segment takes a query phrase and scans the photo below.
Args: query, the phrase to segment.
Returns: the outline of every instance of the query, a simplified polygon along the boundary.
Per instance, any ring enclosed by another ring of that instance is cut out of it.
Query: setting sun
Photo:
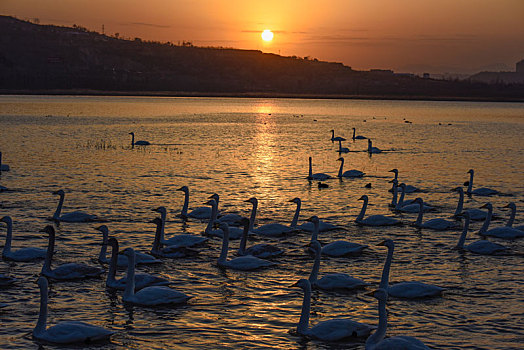
[[[270,30],[266,29],[261,34],[262,39],[267,42],[272,41],[273,37],[274,37],[274,33]]]

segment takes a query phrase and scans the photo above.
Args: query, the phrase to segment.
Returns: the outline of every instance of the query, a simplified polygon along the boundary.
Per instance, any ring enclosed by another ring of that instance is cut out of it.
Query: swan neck
[[[228,250],[229,242],[229,228],[225,228],[223,233],[223,237],[222,244],[221,253],[219,257],[218,262],[219,265],[223,265],[226,263],[227,259]]]
[[[343,172],[344,158],[343,159],[342,157],[341,162],[338,173],[338,177],[342,177]]]
[[[258,206],[258,202],[256,200],[253,204],[252,209],[250,216],[250,222],[249,231],[251,231],[253,230],[256,217],[256,214]]]
[[[394,250],[394,246],[390,246],[392,247],[388,247],[388,251],[384,266],[382,273],[381,280],[379,286],[379,288],[383,288],[387,291],[388,290],[389,282],[390,269],[392,262],[393,254]]]
[[[310,309],[311,297],[311,286],[312,285],[308,284],[304,290],[304,295],[300,319],[297,328],[297,333],[302,334],[306,334],[308,330],[309,324]]]
[[[416,222],[415,221],[415,226],[420,227],[422,225],[423,215],[423,201],[419,202],[419,211]]]
[[[353,128],[353,137],[352,135],[353,141],[356,137],[356,130],[357,129]]]
[[[207,226],[206,225],[205,233],[208,234],[212,231],[212,227],[217,218],[217,204],[215,200],[215,203],[211,204],[211,214],[210,219]]]
[[[184,202],[183,207],[181,212],[181,216],[184,217],[188,216],[187,215],[189,200],[189,190],[185,191],[184,192]]]
[[[163,226],[161,222],[156,224],[157,225],[155,233],[155,236],[153,244],[152,251],[155,252],[159,251],[161,247],[161,243],[162,227]]]
[[[393,192],[393,196],[391,204],[392,207],[396,207],[397,203],[398,195],[398,186],[393,183],[393,187],[392,188]]]
[[[159,244],[163,243],[165,240],[165,228],[166,218],[166,214],[167,213],[163,212],[161,214],[161,222],[160,231]]]
[[[48,300],[48,284],[43,282],[40,286],[40,308],[38,320],[36,325],[32,333],[40,334],[46,331],[47,325]]]
[[[56,210],[54,214],[53,213],[53,218],[55,219],[59,219],[60,217],[61,211],[63,206],[65,195],[61,194],[60,197],[58,205]]]
[[[239,246],[238,255],[245,255],[245,251],[246,247],[248,234],[250,226],[250,223],[246,223],[244,226],[242,236],[241,241]]]
[[[55,236],[54,232],[48,234],[49,235],[48,246],[45,259],[44,264],[42,268],[42,273],[45,272],[50,272],[51,270],[51,266],[53,254],[54,254]]]
[[[7,228],[6,239],[2,254],[2,255],[6,255],[10,253],[12,240],[12,222],[10,219],[7,223]]]
[[[464,198],[464,194],[463,190],[459,190],[459,198],[456,210],[454,214],[454,216],[458,216],[461,212],[462,214],[463,208]]]
[[[313,284],[317,282],[320,264],[321,257],[321,253],[320,251],[316,251],[315,254],[315,258],[311,273],[310,272],[309,280],[311,284]]]
[[[379,321],[378,326],[375,332],[367,339],[366,344],[366,349],[372,349],[379,343],[383,340],[386,334],[387,328],[387,321],[386,300],[379,300],[378,303],[379,317]]]
[[[482,234],[488,230],[491,221],[492,215],[492,207],[488,207],[488,213],[485,220],[483,225],[479,231],[479,232],[477,233]]]
[[[402,191],[399,199],[397,204],[395,208],[398,209],[400,209],[403,205],[405,194],[404,188],[402,188]]]
[[[467,190],[467,194],[471,194],[473,185],[473,180],[474,174],[472,171],[470,174],[470,178]]]
[[[357,218],[356,219],[357,222],[362,221],[364,217],[367,208],[368,202],[368,198],[364,198],[363,203],[363,205],[359,214]]]
[[[313,173],[312,170],[312,160],[313,159],[309,158],[309,174],[308,172],[309,176],[308,176],[311,180],[312,178]]]
[[[106,257],[108,241],[108,234],[105,232],[103,232],[103,240],[100,251],[98,259],[100,263],[106,262]]]
[[[112,246],[111,257],[109,264],[109,269],[106,281],[106,284],[110,284],[112,282],[116,282],[115,278],[116,274],[118,257],[118,245],[114,246]]]
[[[124,299],[128,299],[132,297],[134,295],[135,283],[135,253],[129,255],[131,256],[128,256],[128,265],[125,290],[123,295]]]
[[[516,206],[512,206],[511,209],[510,219],[508,221],[506,225],[508,227],[512,227],[516,214]]]
[[[301,207],[301,202],[299,201],[298,200],[296,209],[294,215],[294,216],[290,225],[291,228],[295,228],[297,225],[300,213]]]
[[[132,133],[131,136],[132,138],[131,145],[134,146],[135,142],[134,143],[135,137],[134,133]]]
[[[319,221],[316,220],[313,224],[314,226],[313,232],[312,233],[311,242],[317,241],[318,239],[319,229],[320,225]]]
[[[465,220],[463,230],[461,234],[458,242],[456,247],[461,250],[464,246],[465,241],[467,236],[468,228],[469,230],[470,219],[469,217],[465,217]]]

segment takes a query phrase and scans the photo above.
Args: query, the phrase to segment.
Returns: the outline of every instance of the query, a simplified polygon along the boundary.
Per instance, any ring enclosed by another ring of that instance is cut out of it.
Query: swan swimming
[[[464,195],[464,191],[462,187],[457,187],[452,190],[459,193],[459,200],[457,204],[457,207],[454,214],[452,215],[455,217],[461,217],[463,212]],[[485,220],[487,216],[487,212],[486,212],[479,209],[474,208],[466,210],[469,214],[470,218],[470,220]]]
[[[345,147],[342,147],[342,142],[343,141],[339,140],[339,147],[337,151],[335,152],[342,153],[348,153],[350,152],[349,148]]]
[[[406,187],[407,186],[403,183],[402,182],[399,186],[398,184],[398,180],[394,179],[390,181],[393,185],[393,196],[392,201],[390,205],[391,206],[395,208],[395,210],[399,210],[396,208],[401,208],[405,206],[415,204],[415,200],[406,200],[404,199],[407,192],[403,191]],[[401,191],[401,195],[397,202],[397,200],[399,188],[400,186]]]
[[[352,139],[354,140],[361,139],[368,139],[364,136],[358,135],[356,135],[356,128],[352,128],[353,132],[353,133]]]
[[[389,277],[390,269],[393,257],[394,243],[392,239],[388,239],[378,244],[380,246],[386,246],[388,250],[386,259],[384,265],[381,279],[379,287],[387,290],[388,294],[394,297],[408,299],[415,299],[439,296],[444,290],[444,288],[416,281],[404,282],[397,283],[393,285],[389,286]]]
[[[331,179],[331,176],[327,174],[323,173],[314,173],[313,175],[312,168],[312,157],[309,157],[309,174],[307,178],[309,180],[314,180],[323,181],[329,179]]]
[[[56,210],[52,217],[52,220],[64,222],[90,222],[95,221],[98,219],[96,215],[92,215],[81,211],[76,211],[61,215],[61,212],[64,201],[65,196],[65,192],[63,190],[59,190],[51,193],[60,197],[58,205]]]
[[[12,220],[10,216],[5,216],[0,219],[0,221],[6,223],[7,227],[6,241],[2,253],[2,257],[4,260],[8,260],[20,262],[28,262],[40,259],[45,259],[47,250],[41,248],[33,247],[29,247],[21,248],[15,251],[11,251],[12,235]]]
[[[151,142],[140,140],[135,142],[135,136],[134,132],[130,132],[129,135],[133,136],[132,137],[131,143],[132,147],[136,145],[146,146],[151,144],[149,143]]]
[[[491,189],[487,188],[478,188],[474,190],[472,190],[474,174],[474,171],[475,170],[471,169],[467,172],[470,174],[470,178],[467,189],[466,194],[470,195],[487,196],[498,194],[499,192],[496,190]]]
[[[218,208],[219,202],[219,194],[215,193],[208,198],[210,199],[214,199],[216,202],[217,207],[216,212],[215,221],[224,222],[228,223],[229,226],[240,226],[240,223],[243,217],[242,215],[237,214],[233,213],[229,213],[224,215],[220,215],[220,212]],[[216,219],[217,215],[218,219]]]
[[[311,232],[315,231],[315,227],[312,222],[308,221],[298,226],[296,226],[299,217],[301,206],[301,200],[298,198],[291,200],[297,204],[297,208],[292,222],[290,226],[292,228],[296,228],[304,231]],[[340,227],[336,225],[319,220],[319,232],[324,232],[332,230],[339,229]]]
[[[189,248],[182,246],[173,245],[162,248],[162,244],[160,240],[163,228],[163,220],[160,218],[154,218],[151,222],[156,225],[156,229],[153,244],[151,251],[151,255],[161,258],[182,258],[194,255],[198,253],[198,252]],[[136,260],[136,252],[135,255]]]
[[[364,215],[365,215],[368,203],[368,195],[364,195],[358,199],[363,201],[363,205],[361,210],[355,221],[358,225],[375,226],[383,226],[400,225],[401,223],[400,221],[394,218],[381,215],[373,215],[368,217],[364,219]]]
[[[32,332],[33,337],[38,340],[48,342],[61,344],[78,343],[88,343],[107,340],[115,333],[105,328],[78,321],[63,321],[51,327],[47,328],[48,296],[48,280],[44,277],[39,277],[37,282],[40,289],[40,310],[37,324]]]
[[[364,287],[369,284],[357,278],[352,277],[344,273],[337,273],[325,274],[322,278],[318,279],[318,275],[320,266],[322,247],[318,241],[313,241],[310,245],[315,255],[315,259],[311,273],[309,277],[309,280],[312,286],[315,287],[326,290],[336,290],[340,289],[351,290]]]
[[[210,199],[206,204],[211,205],[212,211],[212,215],[205,229],[204,233],[208,235],[217,237],[222,239],[224,232],[220,229],[214,228],[215,222],[221,222],[217,218],[217,203],[214,199]],[[243,229],[236,227],[231,227],[229,230],[229,239],[234,240],[242,238]],[[253,211],[257,211],[255,205],[253,205],[253,210],[251,215],[253,216]],[[249,203],[249,200],[244,201]],[[226,223],[228,222],[223,221]]]
[[[479,240],[465,246],[464,245],[469,227],[470,221],[470,216],[467,211],[462,214],[465,220],[463,229],[456,247],[456,249],[464,249],[476,254],[487,255],[492,255],[501,252],[505,251],[507,249],[505,246],[498,244],[485,240]]]
[[[342,137],[339,136],[335,137],[334,134],[334,129],[330,130],[330,131],[332,135],[330,140],[333,142],[338,141],[346,141],[346,139]]]
[[[259,226],[256,228],[253,227],[256,219],[256,215],[258,206],[258,201],[256,197],[252,197],[246,201],[252,204],[252,210],[250,218],[250,232],[251,232],[257,235],[268,236],[274,237],[281,236],[292,231],[292,227],[277,223],[272,223]],[[294,215],[298,217],[297,212],[299,209],[297,205],[297,208]]]
[[[418,213],[421,209],[425,212],[430,211],[435,209],[434,207],[427,205],[422,202],[422,205],[418,204],[420,203],[415,203],[415,199],[410,205],[408,201],[404,201],[405,192],[402,191],[400,198],[395,208],[396,212],[397,211],[408,213]],[[400,187],[404,190],[406,184],[402,183],[398,186]]]
[[[418,188],[414,186],[410,185],[406,185],[405,189],[405,193],[421,192],[419,191],[422,191]],[[395,168],[388,171],[389,172],[393,172],[394,174],[394,179],[392,180],[397,180],[398,182],[398,176],[399,172],[398,169]],[[393,192],[394,191],[394,187],[392,187],[389,191],[389,192]]]
[[[513,239],[520,238],[524,237],[524,231],[519,230],[511,227],[505,226],[488,229],[491,221],[492,215],[492,204],[488,202],[480,208],[488,208],[488,214],[485,221],[483,225],[477,234],[484,236],[490,236],[502,239]]]
[[[97,267],[84,264],[74,263],[68,263],[60,265],[53,269],[51,268],[53,253],[54,255],[55,235],[55,231],[53,226],[48,225],[41,231],[49,234],[49,241],[45,261],[41,271],[41,274],[49,278],[56,280],[82,280],[86,278],[99,277],[104,271],[104,269]]]
[[[367,152],[371,154],[377,154],[382,152],[382,150],[376,147],[373,147],[372,144],[372,140],[370,139],[368,139],[368,147]]]
[[[0,152],[0,172],[3,171],[10,171],[10,169],[9,165],[5,164],[2,163],[2,152]]]
[[[131,248],[125,248],[124,253],[130,262],[128,265],[126,280],[126,284],[123,296],[123,301],[134,305],[147,306],[154,306],[174,304],[182,304],[187,302],[191,297],[183,293],[166,286],[150,286],[142,289],[135,293],[135,277],[134,250]]]
[[[441,231],[442,230],[456,229],[459,226],[457,222],[453,221],[446,220],[442,218],[437,218],[431,219],[423,223],[422,224],[424,210],[423,209],[423,200],[420,198],[415,198],[415,202],[420,206],[417,219],[414,223],[414,227],[437,230]]]
[[[354,169],[343,172],[344,160],[343,156],[337,159],[337,160],[341,162],[339,169],[339,171],[337,176],[340,178],[345,177],[349,178],[360,177],[364,176],[364,173],[358,170],[354,170]]]
[[[204,243],[208,241],[208,238],[196,235],[190,234],[177,234],[173,236],[168,239],[165,239],[165,226],[167,215],[167,211],[165,207],[162,206],[152,210],[161,214],[162,225],[160,239],[160,243],[169,246],[189,247],[193,247]],[[137,259],[140,256],[135,252],[137,255]]]
[[[311,303],[311,285],[308,279],[301,279],[291,287],[298,287],[302,289],[304,294],[300,319],[296,331],[300,335],[324,341],[333,342],[348,338],[358,338],[367,337],[373,328],[371,326],[348,319],[332,319],[320,322],[309,329],[309,322]]]
[[[211,219],[211,207],[198,207],[194,209],[188,213],[189,195],[189,190],[187,186],[183,186],[176,190],[184,192],[184,202],[183,207],[179,216],[185,219],[186,218],[192,218],[202,220]]]
[[[358,255],[362,253],[363,250],[369,246],[365,245],[361,245],[357,243],[347,242],[349,241],[338,240],[325,245],[321,250],[321,253],[328,256],[337,257]],[[307,220],[314,224],[314,229],[311,238],[311,243],[317,242],[319,231],[319,218],[316,216],[312,216]]]
[[[237,253],[239,256],[250,255],[263,259],[274,258],[280,256],[285,252],[283,250],[273,245],[269,244],[257,244],[252,246],[247,249],[246,248],[247,241],[251,226],[249,218],[243,218],[242,221],[243,229],[243,233],[240,244],[239,249]]]
[[[380,288],[372,294],[378,301],[379,320],[378,327],[372,335],[366,340],[365,349],[368,350],[429,350],[429,348],[421,341],[416,338],[409,336],[396,336],[384,339],[387,329],[387,316],[386,305],[388,293],[385,289]]]
[[[516,215],[516,207],[515,203],[511,202],[509,204],[504,207],[505,208],[510,208],[511,210],[510,218],[507,223],[506,226],[507,227],[513,227],[514,220]],[[515,227],[515,229],[519,230],[524,231],[524,225],[519,226]]]

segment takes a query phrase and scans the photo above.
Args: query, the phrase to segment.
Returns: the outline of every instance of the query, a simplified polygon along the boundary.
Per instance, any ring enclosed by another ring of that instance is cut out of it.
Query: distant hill
[[[148,42],[139,39],[129,40],[108,36],[78,27],[65,27],[35,24],[5,16],[0,16],[0,93],[100,93],[190,95],[239,95],[336,97],[398,98],[524,100],[524,84],[496,86],[479,83],[426,79],[410,75],[399,75],[389,71],[356,71],[340,63],[327,62],[295,57],[285,57],[253,50],[194,47],[189,43],[174,45],[170,43]]]

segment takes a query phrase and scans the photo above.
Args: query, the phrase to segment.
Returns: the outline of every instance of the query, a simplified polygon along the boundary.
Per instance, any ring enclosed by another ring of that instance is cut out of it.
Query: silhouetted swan
[[[209,199],[213,199],[216,201],[217,209],[216,207],[216,212],[215,220],[221,222],[227,222],[231,229],[231,226],[240,226],[240,223],[243,217],[242,215],[237,214],[233,213],[229,213],[224,215],[220,215],[220,210],[218,209],[219,203],[219,194],[215,193],[209,197]],[[217,216],[218,218],[217,220],[216,218]]]
[[[470,174],[470,178],[467,189],[466,193],[469,195],[488,196],[498,194],[499,192],[495,190],[487,188],[478,188],[474,190],[472,190],[473,185],[474,171],[475,170],[471,169],[467,172]]]
[[[106,225],[95,228],[102,233],[103,237],[102,245],[100,251],[98,258],[98,261],[103,264],[107,264],[111,261],[106,257],[109,235],[108,229]],[[162,262],[151,255],[142,253],[136,253],[136,258],[135,262],[138,264],[153,264],[160,263]],[[126,256],[122,254],[118,254],[118,247],[117,250],[117,255],[115,264],[119,267],[127,267],[128,263],[128,260]]]
[[[325,290],[342,289],[350,290],[364,287],[369,284],[362,280],[350,276],[344,273],[335,273],[325,274],[322,278],[318,279],[318,276],[321,258],[322,247],[318,241],[314,241],[309,245],[315,254],[315,259],[311,273],[309,277],[309,280],[312,286]]]
[[[230,260],[227,260],[228,249],[229,243],[229,225],[226,223],[220,223],[220,228],[223,232],[223,237],[221,253],[218,259],[217,264],[219,267],[244,271],[248,271],[271,266],[275,265],[274,263],[269,261],[258,258],[251,255],[247,255],[234,258]]]
[[[338,240],[325,245],[321,251],[322,254],[330,256],[337,257],[361,254],[364,249],[367,248],[367,245],[361,245],[357,243],[347,242],[349,241]],[[319,220],[317,216],[312,216],[307,220],[314,224],[314,229],[311,238],[311,243],[318,241],[319,225]]]
[[[368,139],[368,147],[367,152],[371,154],[375,154],[383,152],[382,151],[382,150],[376,147],[373,147],[372,144],[372,140],[370,139]]]
[[[84,212],[80,211],[76,211],[61,215],[61,211],[63,206],[65,196],[65,192],[63,190],[53,191],[53,195],[57,195],[60,197],[58,205],[56,210],[52,217],[52,221],[53,220],[65,222],[89,222],[98,220],[96,215],[88,214]]]
[[[339,178],[344,177],[352,178],[355,177],[361,177],[365,174],[364,173],[358,170],[354,170],[354,169],[343,172],[344,160],[343,156],[337,159],[337,160],[341,162],[339,169],[338,175],[337,175]]]
[[[183,186],[176,190],[184,192],[184,202],[182,210],[179,217],[186,218],[192,218],[202,220],[210,219],[211,215],[211,207],[198,207],[194,209],[188,213],[189,195],[189,190],[187,186]]]
[[[455,212],[453,215],[455,217],[461,217],[463,212],[464,195],[464,191],[462,187],[457,187],[452,191],[455,191],[459,193],[459,198]],[[469,209],[465,210],[469,213],[470,219],[471,220],[485,220],[487,216],[487,212],[480,210],[481,209],[471,208],[473,209]]]
[[[301,207],[301,199],[297,197],[288,201],[296,204],[296,209],[291,223],[290,226],[291,229],[296,229],[300,213]]]
[[[258,235],[267,236],[273,236],[271,237],[281,236],[286,233],[292,231],[292,228],[283,224],[277,223],[272,223],[259,226],[256,228],[253,227],[256,219],[256,214],[258,206],[258,202],[257,198],[253,197],[246,201],[252,203],[253,206],[250,218],[250,232]],[[297,216],[297,211],[299,210],[298,205],[294,215]]]
[[[184,246],[170,245],[172,246],[162,247],[162,244],[160,240],[163,228],[163,220],[160,218],[154,218],[151,222],[156,225],[155,236],[150,254],[156,257],[167,258],[181,258],[194,255],[198,253],[198,252]]]
[[[498,244],[485,240],[478,240],[464,247],[469,227],[470,221],[470,216],[468,212],[464,212],[462,215],[465,220],[463,230],[460,236],[456,249],[464,249],[476,254],[487,255],[491,255],[500,252],[504,251],[507,249],[505,246]]]
[[[399,190],[398,179],[394,179],[390,181],[393,185],[392,190],[393,188],[393,196],[392,201],[390,204],[390,206],[395,208],[395,210],[404,206],[414,204],[414,200],[406,200],[404,199],[406,192],[402,191],[400,197],[397,202],[397,199]],[[402,185],[401,190],[405,188],[406,184],[400,184]]]
[[[2,163],[2,152],[0,152],[0,172],[3,171],[10,171],[10,169],[9,165],[5,164]]]
[[[510,208],[511,210],[510,218],[507,223],[506,226],[509,227],[513,227],[514,220],[516,215],[516,207],[515,203],[511,202],[509,204],[504,207],[505,208]],[[524,229],[524,225],[521,225],[513,228],[523,231]]]
[[[29,247],[21,248],[15,251],[11,251],[12,235],[12,220],[10,216],[3,216],[0,220],[7,224],[7,231],[5,244],[2,253],[2,259],[20,262],[27,262],[46,258],[46,250],[41,248],[33,247]]]
[[[141,140],[135,142],[135,136],[134,132],[132,132],[128,133],[132,136],[131,144],[132,146],[137,145],[145,146],[150,145],[150,142]]]
[[[109,269],[108,274],[106,280],[106,285],[107,287],[119,290],[124,290],[125,288],[127,279],[124,277],[116,280],[117,260],[119,256],[125,256],[126,265],[127,267],[128,257],[122,254],[119,254],[119,246],[118,241],[113,237],[108,238],[108,243],[112,250],[111,253],[111,258],[109,264]],[[167,285],[170,283],[167,279],[155,276],[145,273],[135,274],[135,290],[139,290],[144,288],[148,286],[157,285]]]
[[[9,276],[3,275],[5,274],[0,274],[0,287],[6,287],[11,285],[15,283],[17,279]]]
[[[346,141],[346,139],[342,137],[339,136],[335,137],[334,134],[334,129],[332,129],[331,131],[330,129],[331,135],[332,133],[331,140],[332,142],[339,141]]]
[[[48,280],[44,277],[39,277],[37,282],[40,289],[40,309],[38,321],[32,333],[33,337],[38,340],[48,342],[61,344],[76,343],[90,343],[98,341],[108,340],[114,332],[105,328],[78,321],[63,321],[51,327],[47,328],[48,294]]]
[[[396,336],[384,339],[387,329],[387,316],[386,305],[388,294],[386,290],[382,288],[380,288],[372,294],[378,301],[379,320],[378,327],[372,335],[367,340],[365,346],[365,350],[429,350],[429,348],[422,342],[416,338],[409,336]]]
[[[321,220],[319,220],[319,232],[323,232],[332,230],[339,229],[339,226],[329,223],[324,222]],[[299,229],[308,232],[312,232],[316,229],[313,223],[308,221],[296,227]],[[299,198],[295,198],[294,200],[297,204],[297,209],[290,228],[294,228],[298,219],[301,206],[301,202]]]
[[[53,269],[51,268],[53,253],[54,255],[55,233],[53,226],[48,225],[41,231],[49,234],[49,242],[45,261],[41,271],[41,274],[47,277],[57,280],[79,280],[87,278],[100,276],[105,271],[101,268],[77,263],[68,263],[60,265]]]
[[[353,132],[353,133],[352,139],[354,140],[361,139],[368,139],[364,136],[358,135],[356,135],[356,128],[352,128]]]
[[[365,215],[368,203],[368,195],[364,195],[358,199],[363,201],[363,205],[361,210],[358,216],[355,220],[357,224],[361,225],[372,226],[383,226],[400,225],[401,223],[400,221],[394,218],[381,215],[373,215],[368,217],[364,219],[364,215]]]
[[[165,207],[162,206],[152,210],[158,212],[161,216],[162,224],[160,238],[160,243],[167,246],[191,247],[199,245],[205,243],[208,239],[208,238],[201,236],[190,234],[177,234],[173,236],[172,235],[169,239],[165,239],[165,226],[167,215],[167,211]],[[135,252],[137,255],[137,259],[140,256]]]
[[[400,197],[400,198],[396,206],[395,205],[395,210],[397,211],[409,213],[418,213],[421,209],[425,212],[429,211],[434,210],[434,207],[427,205],[423,203],[421,207],[418,202],[416,204],[414,199],[411,203],[411,201],[404,201],[405,192],[403,190]],[[405,188],[405,184],[401,183],[399,186],[402,190]]]
[[[142,289],[135,293],[135,277],[134,250],[131,248],[125,248],[124,253],[130,262],[128,265],[126,280],[126,285],[123,296],[123,301],[134,305],[149,306],[154,306],[186,303],[191,297],[181,292],[175,290],[166,286],[150,286]]]
[[[389,274],[393,256],[394,246],[394,242],[390,239],[388,239],[378,244],[380,246],[386,246],[388,250],[379,287],[387,290],[388,294],[395,297],[409,299],[414,299],[432,297],[440,295],[444,289],[440,287],[416,281],[406,282],[402,282],[389,286]]]
[[[410,185],[406,185],[405,189],[405,193],[421,192],[419,191],[422,191],[418,188],[414,186]],[[388,171],[389,172],[393,172],[394,174],[394,179],[392,180],[396,180],[398,181],[398,176],[399,172],[398,169],[395,168]],[[390,190],[389,191],[389,192],[393,192],[395,184],[394,184]],[[396,183],[398,184],[398,182]]]
[[[300,335],[329,342],[338,341],[347,338],[366,337],[370,334],[372,327],[366,324],[361,323],[348,319],[332,319],[320,322],[309,329],[309,323],[311,299],[311,285],[308,279],[301,279],[293,285],[302,289],[304,293],[301,315],[296,331]]]
[[[342,143],[341,142],[343,141],[339,140],[339,147],[337,151],[339,153],[348,153],[350,151],[349,148],[345,147],[342,147]]]
[[[503,239],[513,239],[520,238],[524,237],[524,231],[519,230],[511,227],[505,226],[488,229],[491,221],[493,209],[491,203],[487,203],[480,208],[488,208],[488,214],[484,223],[478,233],[480,235],[486,236],[490,236]]]
[[[327,174],[323,173],[314,173],[313,175],[312,168],[312,157],[309,157],[309,174],[307,178],[309,180],[314,180],[323,181],[331,178],[331,176]]]
[[[265,259],[277,257],[283,254],[284,252],[283,250],[273,245],[269,244],[257,244],[250,247],[246,249],[247,240],[249,231],[251,226],[249,218],[243,218],[242,221],[243,229],[243,233],[240,244],[238,252],[238,256],[250,255],[254,256],[258,258]]]
[[[442,218],[437,218],[431,219],[423,223],[422,224],[423,216],[423,200],[420,198],[415,198],[415,202],[420,206],[417,219],[414,223],[415,227],[436,230],[447,230],[457,228],[459,225],[456,223],[458,222],[446,220]]]
[[[211,205],[212,211],[212,215],[205,229],[204,233],[208,235],[217,237],[222,238],[224,233],[220,228],[214,228],[215,222],[218,222],[217,217],[217,203],[214,199],[210,199],[206,204]],[[234,239],[239,239],[242,237],[243,229],[236,227],[231,227],[229,231],[229,239],[233,240]],[[254,211],[256,211],[256,207],[253,205]]]

